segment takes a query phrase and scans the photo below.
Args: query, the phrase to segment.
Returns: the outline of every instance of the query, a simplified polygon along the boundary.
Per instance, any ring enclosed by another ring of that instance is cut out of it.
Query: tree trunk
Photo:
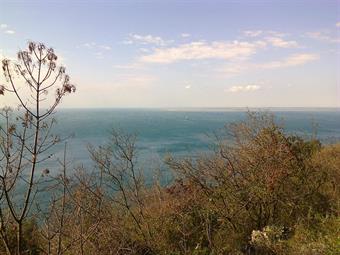
[[[22,240],[23,242],[22,237],[22,223],[20,220],[17,224],[17,255],[22,255]]]

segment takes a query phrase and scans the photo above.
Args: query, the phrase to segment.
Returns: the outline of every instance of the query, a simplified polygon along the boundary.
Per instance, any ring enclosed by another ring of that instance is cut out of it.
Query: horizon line
[[[329,107],[323,106],[319,107],[311,106],[301,106],[297,107],[293,106],[275,106],[267,107],[269,106],[257,107],[246,107],[237,106],[233,107],[62,107],[58,110],[155,110],[172,111],[195,110],[217,110],[221,111],[226,110],[240,110],[244,111],[251,110],[277,110],[284,109],[293,111],[306,110],[324,110],[340,111],[340,107]]]

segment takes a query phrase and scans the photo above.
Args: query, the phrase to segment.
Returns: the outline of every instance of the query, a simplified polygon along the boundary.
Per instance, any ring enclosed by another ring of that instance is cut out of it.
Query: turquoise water
[[[74,166],[81,164],[90,169],[93,164],[89,158],[87,147],[88,143],[97,146],[106,142],[112,128],[118,129],[125,132],[137,134],[138,160],[145,169],[150,168],[150,161],[157,166],[167,153],[177,156],[200,153],[209,149],[213,141],[212,136],[214,132],[220,132],[226,124],[244,119],[247,114],[243,111],[179,111],[157,110],[132,110],[100,109],[96,110],[60,110],[55,116],[58,122],[54,132],[63,136],[74,134],[68,141],[68,157]],[[335,110],[327,111],[307,110],[309,111],[272,111],[279,122],[284,124],[287,132],[309,137],[316,129],[318,138],[325,143],[332,143],[340,140],[340,111]],[[62,145],[54,147],[55,157],[62,157]],[[49,164],[53,165],[53,159]]]
[[[128,133],[134,133],[138,136],[137,145],[138,150],[137,157],[137,164],[143,169],[147,182],[151,182],[154,169],[161,169],[161,181],[164,185],[172,181],[172,175],[162,162],[167,152],[178,158],[185,155],[194,155],[205,152],[211,148],[214,141],[213,134],[220,133],[227,123],[235,122],[245,119],[247,113],[243,111],[223,111],[219,110],[201,111],[184,111],[148,110],[124,110],[103,109],[99,110],[59,110],[54,117],[58,120],[53,132],[63,137],[74,134],[68,141],[67,161],[70,162],[67,173],[71,176],[73,167],[83,165],[88,172],[92,171],[94,165],[89,156],[87,148],[89,144],[98,146],[108,141],[112,127]],[[283,123],[287,132],[307,137],[311,137],[317,125],[317,137],[324,143],[332,143],[340,141],[340,111],[272,111],[279,123]],[[39,171],[48,168],[53,176],[58,173],[59,166],[56,159],[62,159],[64,144],[59,144],[50,150],[48,154],[55,153],[52,158],[39,165]],[[43,193],[39,193],[38,198],[46,206],[50,197]]]

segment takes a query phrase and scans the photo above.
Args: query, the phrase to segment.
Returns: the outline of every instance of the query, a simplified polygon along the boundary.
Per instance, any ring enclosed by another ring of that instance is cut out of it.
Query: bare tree
[[[39,186],[44,180],[43,176],[48,174],[49,170],[43,167],[43,162],[52,156],[48,153],[51,147],[60,141],[59,137],[51,133],[55,122],[52,116],[64,96],[75,91],[75,86],[70,83],[70,78],[65,71],[65,67],[57,65],[57,56],[52,48],[48,48],[42,43],[29,42],[27,49],[18,52],[16,61],[6,59],[2,60],[2,69],[7,83],[0,86],[0,96],[11,92],[19,102],[19,110],[15,113],[9,108],[3,109],[1,115],[3,120],[0,129],[0,174],[1,192],[0,217],[1,223],[0,234],[8,254],[16,254],[20,255],[24,253],[23,234],[23,223],[28,219],[30,211],[35,199]],[[16,225],[16,243],[15,252],[9,245],[7,224],[9,219],[14,221]]]
[[[115,205],[123,208],[130,217],[135,226],[136,230],[142,237],[148,247],[153,236],[145,211],[145,187],[142,169],[136,166],[136,136],[125,134],[112,129],[111,136],[111,140],[106,146],[102,146],[96,149],[92,147],[89,148],[90,154],[100,171],[104,188],[111,191],[108,197],[111,202]]]

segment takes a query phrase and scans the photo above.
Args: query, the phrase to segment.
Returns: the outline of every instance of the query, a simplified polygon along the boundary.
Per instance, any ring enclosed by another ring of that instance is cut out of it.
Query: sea
[[[76,172],[80,168],[95,177],[98,173],[88,151],[90,145],[95,148],[108,143],[113,129],[119,132],[136,135],[136,158],[135,165],[144,175],[145,184],[152,184],[156,175],[159,179],[160,183],[165,186],[173,181],[174,175],[164,162],[164,158],[170,155],[175,158],[193,157],[212,152],[216,141],[216,136],[223,135],[228,124],[242,121],[246,119],[248,111],[258,111],[274,115],[277,123],[282,126],[287,134],[298,135],[306,139],[317,138],[324,144],[330,144],[340,142],[340,109],[331,108],[327,109],[295,108],[246,109],[234,108],[214,108],[204,109],[192,108],[182,109],[60,109],[52,116],[57,120],[52,132],[67,139],[51,148],[43,157],[53,154],[51,158],[38,165],[37,172],[39,176],[46,169],[50,170],[49,177],[59,176],[61,168],[57,160],[63,160],[65,141],[67,150],[66,157],[68,178],[72,178]],[[46,209],[51,197],[45,192],[39,192],[36,198]],[[23,186],[19,185],[17,190],[18,200],[22,199],[20,194],[24,194]],[[45,183],[41,187],[47,187]]]
[[[110,132],[114,129],[127,134],[133,134],[137,136],[136,149],[136,159],[138,166],[150,177],[155,169],[162,169],[167,172],[162,162],[167,155],[177,158],[189,156],[193,157],[212,150],[216,134],[222,134],[226,125],[244,120],[248,111],[259,111],[275,115],[276,122],[282,125],[287,133],[301,136],[307,139],[316,137],[325,144],[340,142],[340,108],[280,108],[258,109],[223,108],[212,108],[206,109],[189,108],[187,109],[61,109],[53,117],[58,121],[53,132],[67,138],[67,159],[70,169],[81,166],[89,171],[93,170],[94,164],[90,158],[88,150],[89,145],[97,147],[108,142],[110,137]],[[46,164],[53,171],[57,170],[56,158],[63,158],[64,144],[60,144],[50,150],[54,155]]]

